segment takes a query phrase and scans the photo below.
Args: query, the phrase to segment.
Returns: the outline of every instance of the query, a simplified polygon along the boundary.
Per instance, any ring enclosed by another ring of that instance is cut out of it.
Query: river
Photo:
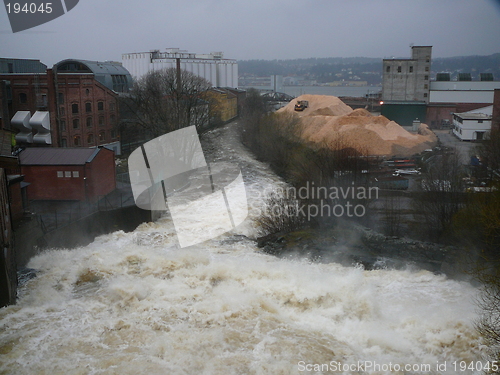
[[[366,97],[367,94],[374,95],[382,90],[381,86],[306,86],[283,86],[276,91],[285,93],[294,97],[297,97],[304,94],[321,95],[343,96],[350,97]],[[273,87],[269,86],[255,86],[256,89],[273,91]],[[239,87],[243,89],[247,89],[250,87]]]
[[[364,270],[358,267],[346,267],[335,263],[321,264],[298,258],[282,259],[260,252],[252,239],[256,234],[255,209],[244,223],[231,233],[189,248],[178,248],[172,221],[167,216],[154,223],[144,223],[132,233],[117,232],[99,237],[85,248],[47,250],[31,260],[28,266],[37,270],[37,276],[21,287],[18,304],[0,310],[0,374],[121,374],[218,374],[222,375],[245,374],[468,374],[454,369],[462,361],[469,362],[480,359],[482,346],[474,329],[476,289],[469,284],[420,270]],[[243,173],[249,204],[256,209],[262,204],[261,191],[285,184],[264,165],[258,162],[238,143],[234,125],[210,131],[205,144],[211,159],[221,166],[237,164]],[[208,223],[213,217],[200,217]]]

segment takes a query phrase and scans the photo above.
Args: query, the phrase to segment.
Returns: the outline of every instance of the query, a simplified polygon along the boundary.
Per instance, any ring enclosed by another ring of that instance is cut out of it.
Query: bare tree
[[[486,138],[475,150],[480,157],[482,162],[483,174],[491,179],[494,177],[493,172],[500,170],[500,129],[493,128]]]
[[[210,81],[182,69],[179,75],[176,68],[170,68],[150,72],[135,82],[131,95],[131,104],[136,122],[149,131],[154,138],[174,130],[193,125],[199,128],[206,126],[209,120],[208,99],[206,93],[211,87]]]
[[[462,161],[458,150],[452,150],[436,156],[432,159],[426,167],[422,175],[421,188],[421,194],[415,201],[417,209],[421,212],[425,219],[430,237],[434,240],[439,240],[440,238],[451,225],[453,216],[464,206],[464,183],[463,181],[464,173]]]
[[[394,192],[395,191],[390,191],[384,200],[383,213],[382,221],[384,225],[383,228],[386,235],[391,236],[400,236],[402,231],[402,226],[403,216],[402,212],[403,206],[399,194]]]

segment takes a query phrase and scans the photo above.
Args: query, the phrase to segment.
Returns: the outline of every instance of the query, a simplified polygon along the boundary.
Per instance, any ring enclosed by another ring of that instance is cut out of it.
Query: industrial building
[[[19,146],[27,146],[88,147],[111,144],[119,151],[117,126],[119,122],[118,94],[128,92],[132,86],[132,77],[119,62],[99,62],[83,60],[64,60],[42,73],[0,73],[0,81],[5,81],[6,103],[4,100],[5,113],[3,117],[9,117],[9,125],[13,130],[17,129],[16,141]]]
[[[213,88],[208,91],[207,95],[210,97],[213,104],[211,110],[211,120],[214,124],[227,122],[235,118],[238,114],[238,102],[236,94],[226,89],[218,88]]]
[[[114,152],[103,147],[93,148],[51,148],[27,148],[19,154],[21,173],[25,176],[24,181],[30,184],[27,190],[28,200],[67,200],[92,201],[113,191],[116,187]]]
[[[192,53],[176,48],[170,48],[162,52],[155,50],[148,52],[122,54],[122,64],[136,80],[150,71],[158,70],[168,68],[179,68],[190,72],[208,80],[213,87],[225,87],[238,88],[238,65],[236,60],[230,59],[223,59],[223,52],[213,52],[209,54],[198,54]]]
[[[491,73],[479,73],[480,81],[472,81],[470,73],[459,73],[456,81],[450,81],[450,73],[436,73],[436,79],[431,81],[432,46],[412,46],[412,59],[383,59],[383,84],[381,102],[381,114],[403,126],[411,126],[415,120],[425,123],[431,128],[438,129],[452,127],[455,113],[461,114],[492,105],[494,101],[494,91],[500,88],[500,81],[495,81]],[[466,138],[472,138],[470,134]]]
[[[492,105],[494,101],[494,94],[495,90],[500,89],[500,81],[451,81],[448,74],[441,74],[449,77],[447,80],[431,81],[430,101],[427,107],[426,120],[428,125],[432,128],[444,128],[449,126],[454,121],[453,116],[454,113],[465,113],[477,109]]]
[[[430,83],[430,74],[432,46],[412,46],[412,55],[411,59],[383,59],[383,82],[381,102],[381,114],[403,125],[410,126],[415,119],[425,123],[426,110],[426,106],[429,101]]]
[[[383,59],[383,78],[382,99],[384,103],[394,101],[404,101],[402,102],[415,101],[429,103],[429,88],[432,46],[412,46],[412,55],[411,59]]]
[[[453,126],[452,128],[453,134],[463,141],[479,141],[485,139],[491,129],[493,105],[464,113],[453,113]]]

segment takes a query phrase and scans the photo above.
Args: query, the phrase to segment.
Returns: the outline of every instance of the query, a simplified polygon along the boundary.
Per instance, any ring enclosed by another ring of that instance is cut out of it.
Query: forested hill
[[[382,58],[353,57],[349,58],[335,58],[316,58],[281,60],[244,60],[239,62],[239,76],[267,76],[276,74],[286,76],[302,76],[316,80],[321,83],[357,77],[356,79],[364,80],[371,84],[381,83],[382,73]],[[445,72],[450,72],[453,80],[459,72],[470,73],[473,80],[479,80],[479,73],[492,73],[495,80],[500,80],[500,53],[486,56],[467,56],[444,58],[432,58],[431,72],[434,79],[436,73]]]

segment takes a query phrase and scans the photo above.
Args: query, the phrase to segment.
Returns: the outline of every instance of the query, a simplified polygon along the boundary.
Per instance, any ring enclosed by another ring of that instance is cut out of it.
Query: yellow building
[[[212,122],[216,123],[219,122],[224,123],[229,121],[237,117],[238,113],[238,107],[237,96],[233,93],[226,89],[222,88],[213,88],[208,91],[208,97],[210,104],[210,115]]]

